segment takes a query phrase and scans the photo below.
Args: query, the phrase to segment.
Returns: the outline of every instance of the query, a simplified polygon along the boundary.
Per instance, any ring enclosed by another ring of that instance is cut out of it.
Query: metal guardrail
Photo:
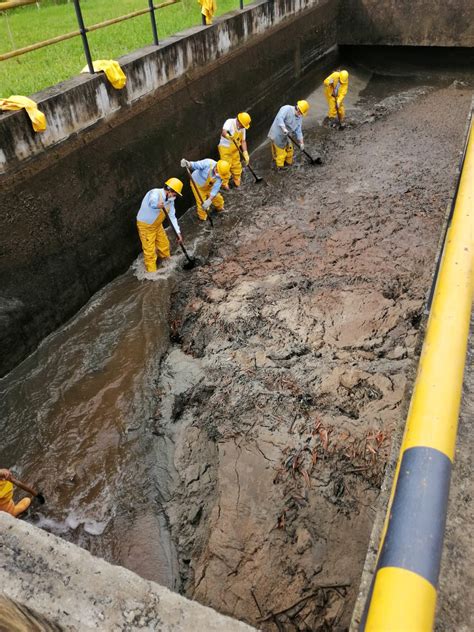
[[[18,49],[0,55],[0,61],[23,55],[29,52],[48,46],[79,36],[81,36],[85,55],[90,73],[94,73],[92,62],[92,58],[87,37],[87,33],[127,20],[140,16],[146,13],[150,14],[151,23],[154,45],[159,45],[158,35],[155,15],[155,11],[180,2],[182,0],[168,0],[159,4],[155,5],[153,0],[148,0],[148,8],[141,9],[116,18],[111,19],[86,27],[83,19],[80,0],[73,0],[79,28],[78,30],[64,34]],[[8,2],[0,2],[0,11],[25,5],[37,3],[37,0],[11,0]],[[244,9],[244,0],[239,0],[240,11]],[[203,14],[202,19],[203,26],[206,26],[206,20]]]
[[[474,130],[471,122],[454,210],[446,240],[416,379],[380,545],[376,571],[360,628],[361,632],[429,632],[433,629],[440,566],[446,519],[450,478],[454,455],[474,287]]]

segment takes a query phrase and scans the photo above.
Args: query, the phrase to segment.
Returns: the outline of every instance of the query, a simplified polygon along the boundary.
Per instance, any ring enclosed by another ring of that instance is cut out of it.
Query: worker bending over
[[[137,218],[137,227],[142,246],[146,271],[154,273],[157,269],[157,255],[162,259],[170,258],[170,244],[163,225],[167,213],[177,233],[178,243],[183,243],[180,229],[176,218],[174,201],[178,194],[182,196],[183,182],[177,178],[172,177],[166,181],[164,187],[160,189],[156,188],[149,191],[143,199]]]
[[[309,110],[309,103],[305,100],[299,100],[296,106],[289,105],[285,105],[281,107],[276,116],[270,129],[268,136],[272,142],[272,156],[275,161],[278,170],[283,169],[287,166],[291,165],[293,161],[293,144],[287,135],[290,134],[295,137],[301,149],[304,150],[304,140],[302,130],[302,117],[306,115]]]
[[[180,163],[182,167],[192,170],[191,179],[191,187],[196,201],[197,209],[197,213],[200,220],[206,221],[211,204],[213,204],[216,210],[221,213],[224,209],[224,200],[220,192],[221,187],[224,180],[230,178],[230,164],[225,160],[216,161],[212,159],[205,159],[198,161],[188,161],[183,158]]]
[[[13,484],[11,481],[11,472],[7,469],[0,469],[0,511],[6,512],[15,517],[16,517],[27,510],[31,503],[31,498],[25,498],[15,504],[13,500]]]
[[[324,91],[328,104],[328,110],[329,124],[334,127],[338,122],[342,126],[345,115],[345,110],[343,102],[348,90],[349,73],[345,70],[337,70],[330,74],[324,81]]]
[[[224,124],[222,131],[218,148],[220,158],[228,162],[230,166],[230,170],[235,187],[239,187],[241,183],[242,166],[240,156],[241,150],[245,163],[246,167],[249,163],[249,157],[246,140],[246,130],[250,127],[251,119],[250,115],[245,112],[241,112],[234,118],[227,119]],[[222,184],[222,189],[229,190],[229,178],[224,178]]]

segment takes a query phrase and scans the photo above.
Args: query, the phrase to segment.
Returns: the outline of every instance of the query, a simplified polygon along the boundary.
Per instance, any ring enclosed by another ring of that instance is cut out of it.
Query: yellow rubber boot
[[[29,507],[31,503],[31,499],[29,498],[24,498],[16,504],[14,506],[12,516],[17,517],[26,511]]]

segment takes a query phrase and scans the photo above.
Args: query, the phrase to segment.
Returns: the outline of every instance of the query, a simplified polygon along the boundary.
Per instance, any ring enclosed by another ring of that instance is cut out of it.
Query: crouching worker
[[[230,170],[235,187],[239,187],[241,183],[242,166],[239,149],[242,153],[245,162],[245,166],[248,166],[250,160],[247,148],[246,137],[246,130],[250,127],[251,119],[250,115],[245,112],[241,112],[234,118],[227,119],[224,124],[222,131],[218,148],[220,158],[228,162],[230,166]],[[222,189],[229,190],[229,178],[224,178],[222,184]]]
[[[324,91],[326,99],[328,103],[328,112],[329,124],[332,126],[336,126],[338,122],[342,127],[345,116],[345,110],[343,102],[348,90],[349,74],[346,70],[337,70],[330,74],[324,81]]]
[[[11,474],[8,469],[0,469],[0,511],[6,512],[15,517],[18,516],[27,510],[31,503],[31,498],[25,498],[15,504],[13,500],[13,484],[10,480]]]
[[[166,219],[165,210],[178,236],[178,243],[183,243],[180,229],[176,218],[174,202],[177,195],[182,196],[183,182],[177,178],[168,178],[162,189],[152,189],[145,195],[137,216],[137,227],[142,246],[146,271],[154,273],[157,269],[157,255],[162,259],[170,258],[170,244],[162,223]]]
[[[216,161],[212,159],[205,159],[198,161],[188,161],[183,158],[180,163],[182,167],[192,170],[191,179],[191,187],[196,201],[197,209],[197,213],[200,220],[205,221],[212,203],[217,211],[221,213],[224,209],[224,200],[220,192],[221,187],[224,180],[229,179],[230,173],[230,164],[225,160]]]
[[[289,105],[285,105],[281,107],[276,116],[270,129],[268,136],[272,142],[272,156],[276,164],[278,170],[283,169],[293,163],[293,144],[288,137],[288,133],[294,136],[299,144],[300,149],[304,150],[304,140],[302,130],[302,117],[308,113],[309,109],[309,105],[307,101],[303,100],[299,100],[296,106]]]

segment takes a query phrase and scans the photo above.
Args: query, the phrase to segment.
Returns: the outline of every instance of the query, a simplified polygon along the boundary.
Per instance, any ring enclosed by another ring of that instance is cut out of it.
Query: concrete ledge
[[[310,7],[323,4],[325,0],[279,0],[275,3],[262,0],[246,7],[243,11],[235,11],[216,20],[212,26],[205,28],[198,26],[164,40],[159,46],[148,46],[118,59],[127,77],[127,86],[122,90],[115,90],[106,79],[104,73],[80,75],[32,96],[46,116],[48,124],[47,130],[40,134],[34,133],[24,110],[0,115],[0,137],[4,140],[0,154],[0,175],[8,173],[17,167],[18,163],[31,158],[102,121],[108,120],[122,110],[155,93],[161,88],[199,67],[205,67],[243,45],[248,40],[263,34],[288,19],[293,18]]]
[[[0,581],[3,593],[20,604],[27,606],[65,630],[133,630],[213,632],[241,632],[255,630],[252,627],[219,614],[211,609],[189,600],[159,585],[145,580],[127,570],[94,557],[84,550],[20,520],[15,519],[4,513],[0,513],[0,528],[2,535],[0,546]]]

